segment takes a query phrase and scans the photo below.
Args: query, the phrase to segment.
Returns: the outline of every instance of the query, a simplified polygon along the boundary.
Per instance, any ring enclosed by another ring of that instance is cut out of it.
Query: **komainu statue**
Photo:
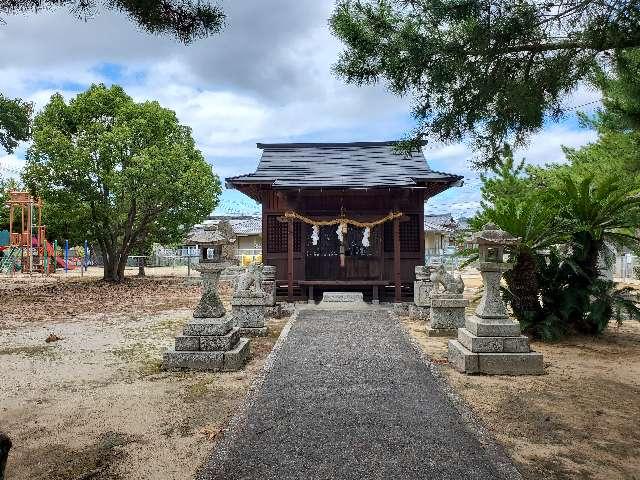
[[[461,294],[464,292],[464,283],[461,276],[455,277],[446,271],[444,265],[440,265],[430,276],[430,280],[434,285],[434,289],[438,290],[440,285],[442,286],[444,293]]]
[[[253,264],[248,266],[246,270],[237,277],[234,291],[234,295],[239,296],[265,296],[266,294],[262,287],[262,278],[263,280],[262,266]]]

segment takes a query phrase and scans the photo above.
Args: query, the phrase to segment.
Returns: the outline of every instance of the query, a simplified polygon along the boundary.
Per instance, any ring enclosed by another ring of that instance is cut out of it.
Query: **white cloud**
[[[24,159],[18,157],[14,154],[6,154],[0,153],[0,178],[11,178],[18,179],[20,175],[20,172],[24,166],[25,162]]]
[[[469,146],[463,143],[444,146],[425,148],[424,153],[432,169],[465,175],[465,184],[459,188],[452,188],[428,201],[427,208],[428,213],[438,213],[451,212],[455,216],[467,216],[471,215],[480,208],[480,172],[471,168],[470,163],[473,153]],[[526,149],[515,150],[514,155],[516,159],[525,158],[526,163],[533,165],[542,165],[554,163],[562,163],[566,160],[561,146],[572,147],[580,147],[596,140],[597,136],[596,131],[576,127],[572,128],[558,123],[533,136]]]
[[[41,109],[56,90],[71,99],[77,90],[95,82],[119,82],[136,100],[153,99],[176,111],[181,122],[191,127],[198,145],[221,177],[254,171],[259,155],[255,142],[385,140],[401,137],[409,128],[409,99],[394,97],[381,86],[354,87],[333,76],[331,69],[342,46],[328,31],[327,20],[333,7],[333,0],[306,2],[290,0],[271,0],[267,2],[225,2],[223,6],[228,16],[228,27],[220,34],[185,47],[172,39],[143,34],[125,17],[117,13],[101,12],[87,22],[75,20],[65,8],[36,15],[6,17],[6,25],[0,25],[0,91],[10,96],[18,96],[34,102]],[[472,153],[466,144],[444,145],[432,144],[424,150],[432,169],[464,174],[468,182],[464,187],[450,190],[433,199],[428,207],[464,212],[478,207],[478,173],[470,168]],[[565,125],[553,125],[533,138],[528,149],[516,153],[536,165],[563,159],[560,145],[578,146],[594,139],[593,133]],[[595,90],[581,86],[567,102],[567,106],[577,106],[600,98]],[[12,165],[22,167],[19,155],[0,157]],[[118,65],[115,73],[103,68],[106,63]]]

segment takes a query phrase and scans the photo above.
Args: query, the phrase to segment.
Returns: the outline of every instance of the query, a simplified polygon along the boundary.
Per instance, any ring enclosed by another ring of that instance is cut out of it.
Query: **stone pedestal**
[[[502,273],[510,268],[510,264],[494,262],[481,262],[480,267],[485,287],[483,296],[476,310],[476,315],[466,319],[464,328],[459,328],[457,340],[449,340],[448,351],[448,359],[455,369],[461,372],[468,373],[500,374],[505,375],[543,374],[543,359],[541,354],[530,350],[528,338],[520,334],[520,325],[509,319],[500,295],[499,286]]]
[[[233,371],[241,369],[247,361],[250,352],[249,339],[240,337],[240,328],[233,328],[231,317],[227,315],[220,318],[202,318],[194,319],[185,325],[183,329],[183,335],[176,337],[175,342],[175,349],[164,352],[163,363],[164,368],[170,370],[183,369],[219,371]]]
[[[234,325],[239,328],[242,335],[250,336],[254,337],[259,336],[266,336],[267,332],[267,327],[265,323],[265,296],[263,293],[251,291],[240,291],[235,293],[231,301]]]
[[[433,267],[427,266],[415,266],[415,273],[416,279],[414,282],[414,305],[421,307],[430,307],[430,294],[433,288],[433,284],[430,279],[430,275]]]
[[[265,306],[270,307],[275,306],[276,302],[276,284],[275,280],[276,270],[275,266],[264,265],[262,271],[262,289],[265,293]]]
[[[226,312],[218,293],[218,283],[222,272],[227,266],[226,264],[212,263],[202,263],[194,266],[194,269],[200,272],[202,280],[203,290],[201,298],[193,313],[193,318],[219,318],[225,315]]]
[[[455,337],[458,329],[465,326],[465,310],[468,305],[468,300],[464,299],[462,294],[447,293],[438,293],[432,292],[430,296],[431,300],[430,315],[426,327],[426,332],[428,336],[436,336]]]
[[[175,348],[164,353],[163,360],[163,367],[168,370],[183,369],[221,371],[232,371],[241,369],[247,361],[250,352],[248,339],[240,337],[240,329],[233,327],[232,318],[226,312],[217,291],[218,281],[221,273],[227,265],[220,263],[200,263],[195,268],[201,272],[203,283],[203,294],[193,314],[193,319],[184,326],[182,335],[175,337]]]
[[[429,318],[431,301],[430,300],[430,294],[433,288],[433,284],[429,278],[433,267],[427,266],[415,266],[415,273],[416,279],[414,282],[414,304],[409,307],[409,315],[412,319],[421,320],[425,320]]]

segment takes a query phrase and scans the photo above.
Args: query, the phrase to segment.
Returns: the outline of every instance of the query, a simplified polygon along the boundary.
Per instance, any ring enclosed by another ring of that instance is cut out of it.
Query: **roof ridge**
[[[261,149],[290,148],[329,148],[352,147],[366,147],[389,146],[395,146],[401,142],[397,140],[387,141],[355,142],[317,142],[283,143],[257,143],[257,148]]]

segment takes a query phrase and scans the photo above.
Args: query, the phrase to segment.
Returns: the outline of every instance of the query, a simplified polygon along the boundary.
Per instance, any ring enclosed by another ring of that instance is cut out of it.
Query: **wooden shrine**
[[[424,264],[424,202],[429,198],[461,182],[462,176],[432,171],[420,150],[407,155],[400,152],[395,142],[359,142],[355,143],[320,143],[258,144],[263,153],[255,173],[225,179],[227,187],[241,191],[262,205],[263,264],[276,266],[276,279],[278,287],[286,287],[289,301],[297,289],[308,290],[311,296],[319,289],[358,289],[372,291],[376,301],[378,289],[393,286],[395,300],[399,302],[404,291],[409,291],[413,283],[415,266]]]

